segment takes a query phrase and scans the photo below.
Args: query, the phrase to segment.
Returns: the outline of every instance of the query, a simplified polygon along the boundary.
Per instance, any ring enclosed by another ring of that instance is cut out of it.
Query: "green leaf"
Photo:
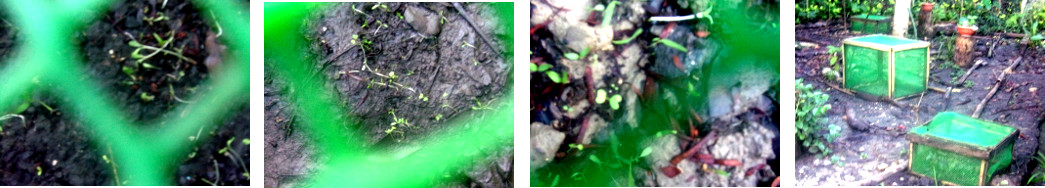
[[[652,152],[652,148],[650,147],[646,147],[639,156],[639,158],[645,157],[651,154]]]
[[[596,96],[595,101],[597,104],[601,104],[605,102],[606,98],[606,94],[605,90],[601,89],[600,88],[597,92]]]
[[[1045,39],[1045,35],[1044,37],[1042,34],[1037,34],[1033,36],[1029,39],[1034,40],[1041,40]]]
[[[626,44],[628,43],[639,36],[643,31],[643,30],[644,29],[640,28],[634,32],[631,37],[625,39],[614,41],[611,42],[614,44],[620,45],[622,44]]]
[[[617,94],[610,98],[610,105],[612,109],[617,110],[619,107],[619,101],[620,103],[622,99],[621,95]]]
[[[679,51],[688,52],[688,48],[687,50],[684,46],[673,41],[668,39],[656,39],[654,40],[669,47],[679,50]]]
[[[248,145],[250,144],[250,140],[249,138],[246,138],[242,139],[243,146],[244,145]]]
[[[580,57],[581,56],[576,53],[565,53],[564,56],[565,57],[568,59],[572,60],[576,60],[580,58]]]
[[[141,48],[137,48],[139,49],[134,50],[131,55],[131,58],[136,59],[140,59],[144,58],[144,56],[140,54]]]
[[[589,159],[597,164],[602,164],[601,160],[595,155],[589,155]]]
[[[551,184],[550,183],[550,187],[556,187],[558,185],[560,178],[560,176],[559,175],[555,175],[555,176]]]
[[[602,27],[609,27],[611,22],[612,22],[612,18],[615,11],[616,4],[621,3],[618,1],[611,1],[608,6],[603,13]]]
[[[530,71],[532,72],[536,72],[538,68],[536,64],[532,63],[530,63]]]
[[[132,47],[138,48],[142,47],[142,44],[141,44],[136,41],[130,41],[128,44]]]
[[[557,83],[563,83],[563,82],[560,76],[557,72],[553,71],[548,71],[550,72],[546,72],[547,75],[552,82]]]
[[[580,58],[586,57],[589,52],[590,49],[586,47],[587,48],[585,48],[580,52],[579,57]]]
[[[537,71],[539,72],[543,72],[549,70],[552,66],[551,64],[545,63],[546,64],[541,64],[541,65],[537,67]]]
[[[29,100],[26,100],[15,109],[14,114],[19,114],[27,110],[30,105],[31,104]]]

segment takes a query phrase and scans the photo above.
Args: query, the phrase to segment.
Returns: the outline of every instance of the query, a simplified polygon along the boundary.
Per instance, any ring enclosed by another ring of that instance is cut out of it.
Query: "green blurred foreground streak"
[[[227,68],[199,88],[213,88],[198,95],[195,103],[181,106],[171,111],[168,119],[155,120],[154,125],[139,125],[130,121],[110,98],[97,88],[101,88],[93,78],[86,76],[75,41],[76,32],[97,16],[98,12],[108,6],[109,0],[56,0],[52,1],[22,0],[0,0],[9,9],[0,11],[10,11],[14,22],[25,37],[17,57],[9,62],[10,67],[0,71],[0,105],[5,112],[22,100],[21,96],[37,88],[46,90],[68,101],[71,110],[93,133],[94,146],[102,148],[111,146],[118,167],[121,180],[131,185],[158,185],[173,184],[173,174],[177,161],[187,155],[191,143],[185,139],[201,129],[207,132],[214,129],[231,109],[246,104],[249,87],[249,23],[244,14],[246,8],[225,0],[197,0],[193,2],[203,10],[212,11],[216,18],[208,18],[218,22],[223,26],[225,42],[232,50],[233,58],[225,61]]]
[[[354,131],[356,125],[351,125],[350,120],[338,114],[347,114],[347,109],[340,108],[332,91],[324,86],[325,80],[313,74],[314,62],[307,53],[307,44],[302,33],[305,29],[303,24],[309,13],[326,4],[306,3],[278,3],[266,2],[265,7],[265,54],[266,68],[271,68],[276,75],[267,75],[286,82],[290,90],[289,99],[295,103],[301,125],[306,127],[318,149],[329,157],[322,164],[321,170],[310,179],[311,184],[318,187],[427,187],[445,177],[447,171],[467,167],[491,153],[493,149],[511,145],[513,137],[513,113],[511,107],[492,110],[485,118],[486,122],[476,123],[470,127],[453,131],[445,131],[430,135],[417,143],[424,143],[420,150],[400,160],[385,162],[374,162],[367,157],[381,155],[365,151],[363,147],[362,134]],[[513,105],[511,94],[499,100]],[[455,121],[450,127],[465,124],[461,121]]]

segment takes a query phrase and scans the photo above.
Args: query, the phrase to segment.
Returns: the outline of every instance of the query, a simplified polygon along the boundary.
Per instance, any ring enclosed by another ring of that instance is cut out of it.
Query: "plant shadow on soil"
[[[136,49],[128,45],[131,36],[145,45],[160,46],[152,34],[163,38],[174,37],[170,49],[180,48],[183,56],[201,63],[210,55],[207,50],[212,47],[205,44],[208,31],[215,31],[192,4],[182,0],[160,1],[116,1],[96,20],[87,25],[80,37],[87,74],[98,79],[101,85],[117,103],[122,112],[134,122],[145,123],[171,118],[172,110],[191,101],[201,91],[220,88],[196,87],[210,77],[208,68],[201,64],[192,64],[171,55],[159,54],[146,61],[152,68],[145,68],[129,55]],[[0,161],[0,185],[116,185],[116,173],[108,147],[91,141],[91,130],[86,130],[74,114],[66,114],[64,105],[69,102],[41,91],[27,93],[27,100],[31,105],[19,115],[25,116],[26,124],[17,118],[2,121],[3,130],[0,134]],[[196,142],[186,157],[170,163],[177,163],[176,171],[169,172],[171,180],[179,185],[249,185],[249,147],[244,139],[249,139],[249,110],[245,105],[230,108],[230,113],[215,123],[220,123],[215,130],[187,138],[185,142]],[[0,21],[0,68],[8,67],[17,45],[18,28]],[[136,71],[126,72],[124,67],[128,67]],[[0,20],[7,20],[0,14]],[[218,153],[224,149],[229,152]]]
[[[949,50],[940,45],[953,42],[953,36],[939,36],[931,40],[931,57],[929,87],[945,89],[952,85],[961,92],[952,92],[949,100],[944,98],[944,93],[930,90],[897,101],[903,108],[884,102],[878,102],[842,93],[826,84],[842,85],[835,81],[826,82],[821,70],[831,65],[825,45],[839,46],[845,38],[862,35],[849,32],[846,25],[839,21],[822,21],[813,23],[801,24],[796,27],[796,40],[800,42],[815,43],[819,48],[796,49],[796,77],[831,96],[828,103],[834,107],[827,112],[828,123],[842,126],[841,136],[830,144],[834,152],[827,157],[796,150],[796,178],[799,186],[856,184],[869,185],[901,185],[914,186],[937,185],[932,179],[913,175],[907,168],[909,142],[904,137],[910,128],[925,124],[939,112],[952,111],[970,116],[993,86],[998,76],[1016,59],[1022,56],[1023,60],[1008,76],[995,95],[986,104],[979,118],[1018,128],[1019,132],[1013,152],[1014,158],[1011,167],[1002,169],[987,185],[999,185],[1003,180],[1010,185],[1023,185],[1036,165],[1029,157],[1039,149],[1039,133],[1045,111],[1044,93],[1037,90],[1045,88],[1045,63],[1045,54],[1041,48],[1032,48],[1024,50],[1018,39],[1007,38],[995,39],[985,36],[976,36],[976,49],[981,53],[978,57],[987,63],[972,72],[968,79],[969,83],[950,84],[969,69],[961,68],[945,63],[951,59],[944,54]],[[987,57],[986,52],[997,39],[993,57]]]
[[[499,54],[495,52],[509,52],[510,40],[500,40],[513,32],[495,19],[496,13],[488,4],[478,3],[461,4],[468,14],[462,14],[449,3],[334,3],[317,11],[306,23],[306,39],[312,43],[311,50],[316,54],[315,75],[330,81],[325,85],[337,93],[334,97],[340,108],[348,109],[357,133],[363,134],[364,145],[370,150],[396,150],[424,144],[413,142],[433,132],[447,130],[450,119],[468,119],[475,124],[484,121],[484,109],[507,107],[493,105],[511,89],[511,54]],[[323,152],[311,146],[309,135],[298,121],[292,106],[284,97],[290,92],[283,81],[265,77],[265,109],[266,165],[266,169],[265,186],[279,187],[309,185],[303,181],[314,172]],[[449,185],[495,187],[512,187],[512,146],[505,146],[482,162],[455,172],[449,172],[451,180],[438,184]],[[492,47],[484,41],[461,15],[469,16],[484,36],[494,43]],[[433,33],[423,32],[431,26]]]

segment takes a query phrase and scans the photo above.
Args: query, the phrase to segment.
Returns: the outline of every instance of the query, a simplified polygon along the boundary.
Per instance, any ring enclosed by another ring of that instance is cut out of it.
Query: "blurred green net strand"
[[[314,60],[308,53],[308,45],[302,32],[306,29],[302,21],[307,19],[310,13],[329,3],[305,3],[265,2],[265,54],[266,68],[274,72],[273,78],[285,81],[290,91],[289,96],[290,101],[295,104],[299,123],[311,133],[310,137],[319,151],[328,157],[321,165],[320,170],[307,180],[307,184],[318,187],[338,187],[351,186],[374,187],[423,187],[445,178],[455,169],[460,169],[479,162],[487,155],[492,153],[496,148],[511,145],[513,138],[513,114],[512,107],[514,103],[511,92],[497,100],[506,108],[493,109],[486,114],[482,123],[472,120],[459,120],[448,123],[448,128],[470,123],[472,126],[457,130],[437,132],[426,136],[416,143],[425,143],[420,149],[407,157],[397,161],[381,162],[369,161],[367,157],[375,154],[364,149],[362,134],[354,131],[358,125],[352,125],[350,117],[338,115],[349,113],[335,102],[336,98],[334,92],[323,86],[326,80],[311,73]],[[495,6],[498,12],[511,11],[511,2],[506,5]]]
[[[214,130],[230,109],[246,104],[249,87],[249,41],[248,20],[240,13],[247,13],[246,8],[231,1],[219,0],[198,0],[192,1],[201,9],[213,12],[214,17],[204,14],[210,20],[219,22],[226,33],[224,42],[232,49],[233,61],[225,60],[227,68],[203,84],[203,88],[215,88],[200,93],[196,103],[181,106],[169,112],[171,118],[155,120],[156,126],[143,126],[130,122],[111,99],[97,88],[101,88],[97,81],[86,75],[75,46],[75,33],[101,13],[91,10],[104,10],[113,0],[79,0],[37,1],[7,0],[2,2],[7,6],[13,20],[25,38],[16,58],[9,61],[11,66],[0,72],[0,106],[10,111],[22,95],[40,87],[66,100],[77,118],[81,118],[85,126],[93,132],[92,139],[96,147],[111,147],[114,160],[118,165],[120,179],[130,185],[160,185],[173,184],[175,161],[187,154],[191,143],[183,140],[200,130]]]

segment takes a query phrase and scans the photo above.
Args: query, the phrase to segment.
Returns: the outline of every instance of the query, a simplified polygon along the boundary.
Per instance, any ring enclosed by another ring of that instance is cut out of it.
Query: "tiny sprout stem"
[[[616,4],[619,4],[620,2],[615,0],[615,1],[610,2],[603,13],[604,13],[602,23],[602,27],[608,27],[610,24],[612,20],[613,15],[615,11]]]
[[[628,43],[639,36],[643,31],[644,30],[640,28],[634,32],[631,37],[625,39],[614,41],[612,41],[613,44],[617,44],[619,45]]]

